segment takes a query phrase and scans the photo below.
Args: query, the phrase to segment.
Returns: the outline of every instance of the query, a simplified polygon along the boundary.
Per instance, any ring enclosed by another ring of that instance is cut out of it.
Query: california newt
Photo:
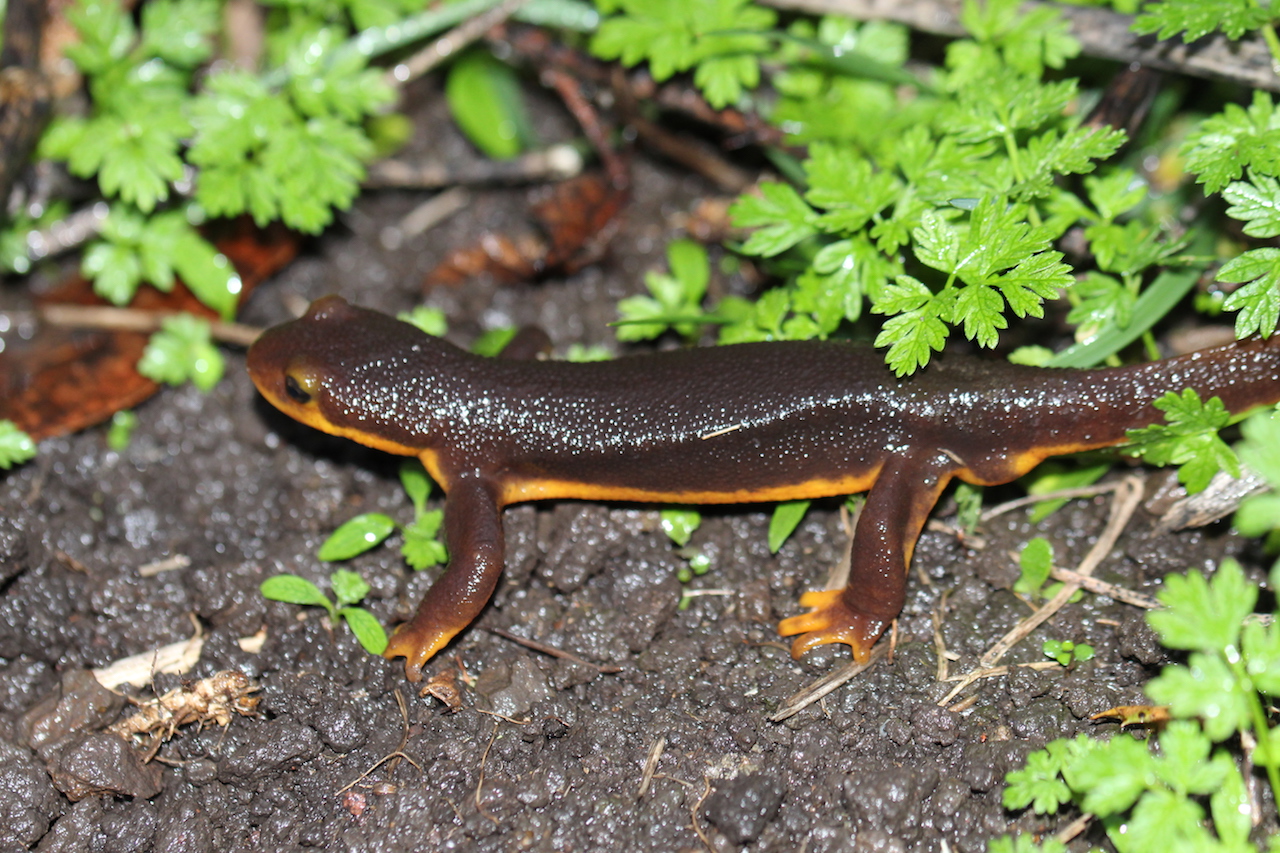
[[[943,354],[911,378],[896,379],[873,348],[842,342],[779,342],[680,350],[587,364],[478,357],[395,319],[330,297],[315,301],[303,317],[266,331],[248,352],[248,370],[263,395],[283,412],[310,426],[391,453],[417,457],[446,492],[444,529],[450,564],[385,650],[388,658],[404,656],[409,680],[419,681],[423,664],[478,615],[495,588],[505,560],[501,508],[519,501],[565,498],[697,504],[790,500],[870,492],[857,524],[850,579],[844,589],[805,593],[799,602],[812,611],[780,622],[797,658],[817,645],[841,641],[862,660],[904,603],[906,573],[917,537],[944,487],[954,477],[979,485],[1009,483],[1049,456],[1120,444],[1126,431],[1161,419],[1151,402],[1167,391],[1192,387],[1204,397],[1217,394],[1231,411],[1280,400],[1280,335],[1137,366],[1092,370],[1041,369]]]

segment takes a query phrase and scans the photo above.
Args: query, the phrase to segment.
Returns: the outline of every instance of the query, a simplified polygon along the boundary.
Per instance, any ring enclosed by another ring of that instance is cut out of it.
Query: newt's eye
[[[301,405],[309,403],[315,395],[317,383],[314,377],[304,375],[300,376],[293,373],[287,373],[285,379],[285,390],[290,399]]]

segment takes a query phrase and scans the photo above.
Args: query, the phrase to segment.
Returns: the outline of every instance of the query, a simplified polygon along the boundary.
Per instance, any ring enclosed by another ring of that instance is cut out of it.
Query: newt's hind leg
[[[904,606],[907,571],[917,538],[939,495],[959,465],[948,454],[936,453],[927,459],[909,455],[887,462],[869,492],[856,526],[853,545],[854,550],[848,583],[843,589],[807,592],[799,599],[802,606],[813,608],[810,612],[782,620],[777,629],[782,636],[793,636],[792,657],[799,658],[818,645],[843,642],[851,647],[855,661],[867,662],[872,646]]]

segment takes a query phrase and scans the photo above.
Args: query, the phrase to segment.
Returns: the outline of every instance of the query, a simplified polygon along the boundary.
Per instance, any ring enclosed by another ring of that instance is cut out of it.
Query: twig
[[[474,794],[474,803],[479,813],[483,815],[496,825],[500,822],[485,810],[482,805],[482,791],[485,774],[485,766],[489,752],[496,739],[500,723],[495,721],[493,732],[484,750],[480,763],[477,785]]]
[[[480,38],[493,27],[503,22],[525,4],[528,0],[504,0],[506,1],[460,24],[388,72],[388,84],[398,86],[425,74],[441,63],[451,58],[463,48]]]
[[[393,251],[398,249],[404,244],[405,240],[422,234],[469,206],[472,198],[470,191],[462,187],[454,187],[435,195],[416,207],[394,225],[385,226],[380,233],[380,241],[384,248]]]
[[[873,648],[869,660],[864,664],[853,662],[812,683],[786,700],[781,708],[770,717],[771,722],[779,722],[790,717],[829,694],[857,675],[869,668],[888,653],[889,643],[883,642]]]
[[[698,817],[698,813],[702,805],[710,794],[712,789],[709,777],[704,775],[704,791],[697,801],[692,805],[690,810],[693,829],[707,849],[711,853],[716,853],[716,849],[700,827]]]
[[[156,560],[140,566],[137,570],[139,577],[147,578],[156,576],[164,572],[183,569],[191,566],[191,558],[184,554],[174,554],[169,557]]]
[[[1092,813],[1086,813],[1081,815],[1057,833],[1056,832],[1055,838],[1062,843],[1066,844],[1083,832],[1094,817]]]
[[[78,247],[99,234],[108,216],[110,208],[105,202],[97,202],[85,208],[79,209],[41,229],[29,231],[26,236],[26,258],[31,262],[54,256]]]
[[[1022,668],[1035,670],[1064,669],[1062,665],[1054,661],[1044,660],[1008,665],[1002,665],[975,669],[966,674],[949,677],[947,680],[951,682],[966,682],[971,683],[977,680],[1004,676],[1015,669]]]
[[[1084,497],[1091,497],[1112,492],[1117,489],[1116,481],[1094,485],[1063,489],[1038,495],[1029,495],[999,504],[983,512],[980,517],[980,522],[986,522],[998,516],[1024,506],[1036,504],[1046,501]]]
[[[491,716],[499,720],[518,725],[528,725],[532,720],[526,719],[521,720],[501,714],[497,712],[476,708],[475,710],[479,713]]]
[[[557,144],[542,150],[530,152],[510,160],[482,160],[461,164],[453,164],[437,161],[418,163],[395,159],[380,161],[371,165],[362,186],[368,188],[394,188],[433,189],[466,185],[497,184],[512,184],[567,179],[581,173],[583,166],[583,155],[571,144]]]
[[[646,795],[650,787],[666,744],[666,736],[659,736],[654,742],[650,749],[644,768],[640,785],[635,798],[638,802]]]
[[[153,332],[161,328],[162,321],[182,313],[170,311],[161,312],[106,306],[91,306],[64,304],[42,306],[37,313],[43,321],[56,326],[122,331]],[[211,333],[216,340],[247,347],[254,342],[261,333],[259,328],[236,323],[210,320]]]
[[[1163,606],[1154,597],[1138,592],[1068,569],[1053,568],[1050,575],[1053,579],[1067,583],[1077,584],[1082,588],[1094,593],[1108,596],[1118,601],[1145,609],[1159,609]]]
[[[931,616],[933,625],[933,640],[937,658],[936,679],[940,683],[948,680],[948,663],[947,652],[942,629],[943,617],[950,591],[942,593],[937,605],[932,612]]]
[[[602,673],[610,674],[620,672],[622,668],[615,665],[602,665],[591,662],[564,650],[529,639],[521,637],[497,628],[488,628],[490,632],[516,643],[531,649],[551,656],[568,660],[597,670]]]
[[[1280,90],[1280,80],[1272,68],[1272,57],[1264,41],[1254,36],[1233,42],[1219,32],[1189,44],[1171,41],[1157,41],[1151,36],[1139,36],[1130,32],[1133,17],[1102,8],[1064,6],[1034,1],[1021,4],[1024,11],[1048,7],[1058,10],[1069,23],[1085,54],[1129,63],[1136,62],[1152,68],[1200,77],[1219,78],[1274,91]],[[836,14],[862,20],[892,20],[921,31],[946,36],[961,36],[966,34],[958,18],[959,3],[948,0],[761,0],[768,6],[817,14]]]
[[[980,659],[978,667],[962,678],[959,684],[936,704],[944,707],[957,695],[980,676],[976,674],[990,669],[1015,645],[1061,609],[1081,586],[1077,583],[1066,582],[1055,597],[1017,625],[989,649]],[[1108,554],[1139,504],[1141,497],[1140,477],[1130,476],[1120,481],[1117,485],[1110,518],[1100,537],[1081,563],[1077,571],[1082,575],[1089,576]]]
[[[347,791],[366,778],[375,770],[384,763],[394,758],[398,759],[402,758],[411,764],[421,773],[423,768],[411,757],[400,750],[396,750],[381,757],[371,765],[363,772],[350,782],[335,792],[337,794],[341,794]]]

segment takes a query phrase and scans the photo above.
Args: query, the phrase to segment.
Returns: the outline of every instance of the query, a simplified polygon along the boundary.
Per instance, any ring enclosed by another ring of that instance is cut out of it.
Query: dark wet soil
[[[412,511],[396,479],[398,460],[320,435],[285,419],[259,399],[244,373],[242,353],[230,352],[228,377],[212,393],[168,389],[138,410],[139,427],[126,451],[108,450],[102,429],[43,443],[37,459],[0,480],[0,851],[478,850],[487,851],[698,850],[827,851],[983,850],[988,839],[1009,829],[1052,830],[1032,814],[1010,814],[999,805],[1004,774],[1045,741],[1082,732],[1110,737],[1115,727],[1087,720],[1097,710],[1141,701],[1141,687],[1165,658],[1135,609],[1092,595],[1068,607],[1010,654],[1011,662],[1043,660],[1039,647],[1048,637],[1089,642],[1098,656],[1073,670],[1030,671],[980,681],[943,708],[932,616],[947,593],[940,634],[959,674],[1030,609],[1008,591],[1017,571],[1010,554],[1035,535],[1050,538],[1062,565],[1077,563],[1106,523],[1107,499],[1077,501],[1036,526],[1018,511],[985,526],[980,553],[946,533],[928,532],[919,543],[894,656],[782,724],[768,719],[787,697],[843,663],[848,653],[830,645],[794,662],[774,630],[804,590],[819,587],[847,544],[836,505],[817,506],[776,557],[766,549],[767,507],[711,511],[691,544],[714,557],[714,569],[689,586],[709,591],[680,611],[679,557],[648,507],[578,503],[516,507],[507,512],[507,571],[489,609],[428,667],[458,674],[463,706],[456,714],[411,689],[399,664],[370,656],[319,611],[264,601],[257,589],[263,578],[290,571],[324,583],[330,570],[313,556],[327,534],[354,514],[377,510],[407,521]],[[643,272],[659,266],[675,221],[714,189],[668,165],[640,158],[628,219],[608,261],[567,279],[501,289],[486,283],[430,296],[449,316],[460,343],[493,326],[537,322],[562,350],[573,343],[609,343],[616,299],[643,290]],[[528,189],[487,190],[456,218],[392,251],[379,236],[423,197],[394,191],[368,197],[250,302],[244,320],[263,325],[287,319],[286,303],[333,293],[390,312],[415,304],[421,277],[448,249],[520,223]],[[202,657],[187,676],[160,675],[143,699],[222,670],[240,670],[261,684],[258,715],[178,732],[147,765],[100,728],[121,714],[122,703],[87,684],[81,671],[191,636],[193,614],[207,636]],[[1146,592],[1168,571],[1211,566],[1243,544],[1217,527],[1155,539],[1141,511],[1098,574]],[[386,625],[407,617],[434,575],[409,572],[391,547],[351,561],[373,587],[367,606]],[[446,158],[474,156],[449,132],[436,104],[423,110],[416,147]],[[496,628],[563,649],[617,673],[543,655],[494,634]],[[144,578],[138,568],[177,554],[191,566]],[[655,743],[662,746],[647,792],[638,794]],[[237,641],[265,631],[260,652],[245,652]]]

